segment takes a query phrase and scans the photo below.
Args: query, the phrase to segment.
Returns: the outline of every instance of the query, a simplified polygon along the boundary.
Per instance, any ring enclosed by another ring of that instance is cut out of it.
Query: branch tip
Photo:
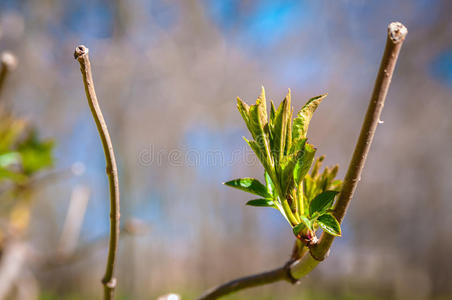
[[[388,25],[388,34],[391,40],[395,43],[397,43],[404,40],[408,32],[407,28],[401,23],[399,22],[393,22]]]
[[[80,46],[77,46],[74,52],[74,58],[77,59],[82,56],[88,54],[89,50],[86,46],[82,45],[78,45]]]

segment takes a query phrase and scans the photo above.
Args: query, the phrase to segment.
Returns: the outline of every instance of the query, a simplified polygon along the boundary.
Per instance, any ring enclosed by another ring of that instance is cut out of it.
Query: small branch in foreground
[[[82,45],[76,47],[74,57],[79,62],[84,84],[86,96],[101,139],[106,161],[106,171],[109,179],[110,195],[110,235],[108,255],[105,274],[102,280],[104,287],[104,299],[114,299],[114,293],[116,285],[116,280],[114,274],[119,237],[120,229],[120,225],[119,221],[120,215],[120,208],[119,185],[117,168],[112,144],[107,127],[98,102],[94,86],[88,53],[89,49]]]
[[[407,33],[406,27],[400,23],[395,22],[388,25],[388,35],[385,48],[380,67],[367,111],[355,149],[346,175],[344,181],[341,193],[339,196],[334,213],[338,221],[342,222],[357,185],[369,151],[391,81],[392,76],[400,50]],[[325,259],[334,240],[334,236],[323,233],[319,243],[310,249],[309,253],[305,253],[300,259],[294,262],[289,261],[285,266],[268,272],[253,275],[234,280],[219,286],[205,293],[199,300],[211,299],[215,299],[240,290],[284,280],[291,282],[297,281],[313,270],[319,263]]]

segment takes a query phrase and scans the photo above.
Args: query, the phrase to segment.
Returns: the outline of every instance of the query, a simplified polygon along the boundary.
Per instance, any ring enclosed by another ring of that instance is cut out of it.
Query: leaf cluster
[[[252,137],[250,140],[244,138],[258,158],[265,171],[265,185],[255,178],[240,178],[226,182],[224,184],[262,197],[248,201],[246,205],[269,207],[279,210],[292,227],[296,237],[310,241],[315,237],[315,231],[319,226],[325,231],[334,235],[341,235],[340,225],[332,213],[334,199],[340,189],[341,181],[335,179],[339,167],[325,168],[321,174],[319,170],[323,160],[323,156],[314,160],[316,151],[315,147],[307,142],[307,133],[310,121],[314,112],[326,95],[321,95],[310,99],[294,117],[291,102],[291,94],[290,90],[277,109],[271,100],[269,114],[268,114],[264,87],[255,104],[250,106],[239,98],[237,100],[237,107]]]
[[[5,116],[0,123],[0,182],[9,181],[21,185],[26,183],[29,178],[42,169],[52,166],[53,162],[53,150],[54,144],[52,140],[43,140],[39,139],[36,130],[28,125],[26,122],[20,119],[15,119],[10,116]]]

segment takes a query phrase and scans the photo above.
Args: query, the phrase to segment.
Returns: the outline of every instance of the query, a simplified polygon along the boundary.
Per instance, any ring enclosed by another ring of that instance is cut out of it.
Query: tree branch
[[[365,163],[380,117],[388,91],[399,53],[408,31],[404,25],[398,22],[389,23],[386,45],[374,87],[358,140],[344,180],[341,192],[338,198],[334,213],[339,222],[341,223],[361,177],[361,173]],[[323,233],[319,244],[311,250],[312,255],[322,261],[325,258],[333,242],[335,237],[326,233]]]
[[[210,290],[203,294],[198,300],[207,300],[216,299],[223,296],[236,292],[240,290],[249,288],[268,284],[280,281],[285,280],[290,282],[289,271],[288,267],[284,266],[273,270],[258,274],[244,277],[236,279],[221,285]]]
[[[114,299],[114,292],[116,285],[116,281],[114,275],[120,228],[119,220],[120,216],[120,205],[118,175],[117,168],[112,144],[107,127],[100,108],[95,91],[94,85],[88,53],[89,49],[82,45],[75,48],[74,58],[79,61],[86,95],[90,109],[96,124],[102,143],[106,161],[106,171],[109,179],[110,195],[110,235],[108,255],[105,274],[102,280],[104,287],[104,299]]]
[[[344,181],[342,189],[336,205],[334,213],[339,222],[342,222],[357,185],[369,151],[391,81],[392,76],[400,50],[407,33],[407,29],[401,23],[395,22],[388,25],[388,34],[385,49],[369,104],[366,115],[364,119],[359,137],[346,175]],[[303,253],[301,258],[293,262],[290,261],[283,267],[267,272],[237,279],[224,284],[205,293],[199,300],[208,299],[216,299],[220,297],[239,290],[284,280],[291,282],[297,281],[312,271],[319,263],[325,259],[334,240],[334,236],[323,233],[319,243],[310,249],[309,253]]]

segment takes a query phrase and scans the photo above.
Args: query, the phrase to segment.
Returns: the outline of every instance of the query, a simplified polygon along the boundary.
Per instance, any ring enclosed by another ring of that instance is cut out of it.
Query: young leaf
[[[265,172],[265,176],[266,186],[268,193],[272,195],[274,199],[275,197],[276,199],[276,192],[274,184],[272,180],[271,179],[270,174],[269,176],[268,172]]]
[[[318,173],[321,166],[325,157],[325,156],[321,155],[323,156],[318,157],[315,162],[311,173],[311,176],[313,179],[318,176]]]
[[[292,154],[287,156],[283,156],[282,159],[279,164],[279,171],[281,183],[281,187],[283,192],[287,192],[289,188],[293,183],[293,176],[292,176],[295,165],[297,161],[297,156],[296,154]]]
[[[289,91],[285,98],[276,111],[274,121],[270,130],[272,133],[273,138],[272,149],[272,154],[275,160],[276,161],[280,161],[284,153],[288,123],[290,114],[290,103],[291,101],[290,88]]]
[[[292,125],[293,107],[290,112],[287,124],[287,131],[285,145],[284,155],[285,155],[289,154],[292,146]]]
[[[328,233],[335,236],[341,236],[341,230],[339,222],[338,222],[334,216],[328,213],[320,216],[317,220],[318,223],[323,230]]]
[[[309,124],[313,114],[316,109],[320,103],[326,96],[326,95],[321,95],[310,99],[302,108],[298,113],[296,118],[294,119],[293,126],[293,142],[301,138],[305,138],[307,133]]]
[[[326,191],[318,195],[311,201],[309,209],[309,213],[311,216],[315,213],[321,214],[325,213],[328,209],[330,209],[334,201],[335,196],[339,193],[336,191]]]
[[[263,149],[261,149],[259,145],[256,141],[250,140],[248,140],[244,137],[243,137],[245,141],[246,141],[258,158],[264,167],[264,168],[267,172],[271,172],[272,168],[271,163],[268,159]]]
[[[273,101],[271,99],[270,104],[271,102],[270,113],[270,118],[269,122],[273,122],[275,117],[276,111]]]
[[[296,185],[298,186],[303,180],[311,167],[315,154],[316,150],[312,145],[305,143],[306,139],[302,139],[299,141],[304,141],[303,149],[299,158],[294,168],[294,180]]]
[[[237,98],[237,107],[250,133],[252,133],[252,130],[250,122],[250,117],[249,106],[238,97]]]
[[[11,165],[18,164],[21,162],[21,157],[19,153],[17,152],[7,152],[9,153],[0,154],[0,167],[7,167]]]
[[[258,98],[257,104],[250,107],[250,121],[251,133],[254,139],[262,154],[266,165],[270,166],[273,165],[273,160],[271,156],[270,143],[268,136],[265,131],[268,131],[267,117],[265,109],[265,105],[261,98]],[[266,128],[267,130],[263,129]]]
[[[53,152],[54,142],[51,140],[47,140],[43,141],[39,140],[36,131],[31,131],[27,137],[18,147],[18,151],[21,157],[23,172],[28,175],[30,175],[39,170],[52,165],[53,163]]]
[[[266,198],[271,198],[271,196],[267,191],[266,187],[256,179],[252,178],[239,178],[241,179],[237,179],[226,182],[224,184],[228,186],[232,187]]]
[[[246,205],[260,207],[271,207],[275,208],[275,204],[272,200],[268,199],[254,199],[256,200],[251,200],[246,203]]]

